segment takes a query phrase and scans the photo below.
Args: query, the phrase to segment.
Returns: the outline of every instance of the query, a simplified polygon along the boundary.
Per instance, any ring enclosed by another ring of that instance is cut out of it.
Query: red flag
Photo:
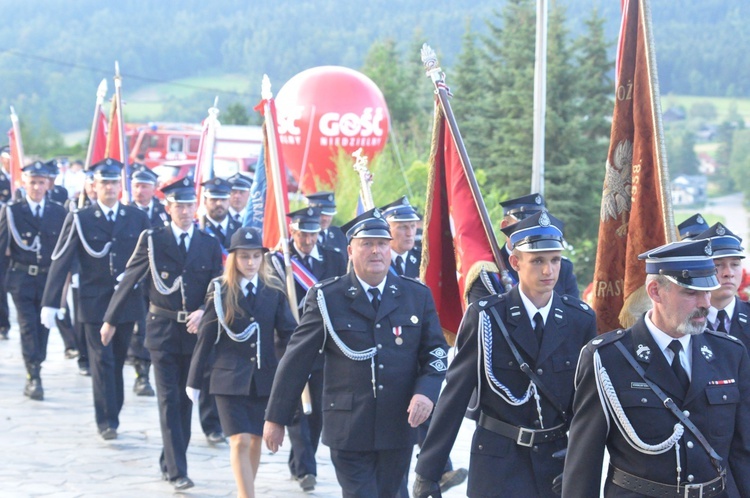
[[[270,248],[276,247],[285,235],[286,230],[282,230],[282,225],[286,228],[286,218],[279,219],[280,214],[289,212],[287,177],[286,169],[281,152],[281,144],[274,123],[278,123],[274,98],[261,101],[255,109],[265,115],[265,105],[269,104],[270,116],[265,116],[266,120],[263,127],[264,131],[264,140],[263,144],[266,180],[265,207],[263,221],[263,246]],[[276,158],[272,157],[272,149],[269,145],[270,140],[275,143]],[[278,184],[275,180],[274,165],[278,165]],[[274,126],[266,126],[270,123],[274,124]],[[280,209],[279,202],[283,203]]]
[[[108,126],[106,117],[102,109],[100,107],[97,119],[98,121],[95,132],[91,158],[91,164],[95,164],[100,161],[106,158],[106,153],[108,130],[107,132]]]
[[[22,144],[17,138],[14,128],[11,128],[7,134],[9,139],[10,157],[10,171],[8,171],[11,183],[11,192],[13,192],[21,186],[21,177],[23,165],[23,155]]]
[[[120,142],[119,111],[116,98],[113,97],[111,103],[110,117],[109,122],[110,126],[107,134],[107,138],[105,150],[105,158],[113,158],[125,163],[125,161],[120,150]],[[95,163],[92,158],[92,164],[96,164]]]
[[[199,205],[203,205],[202,198],[202,183],[210,179],[212,177],[203,178],[205,168],[210,174],[213,168],[210,164],[207,169],[205,166],[207,162],[213,160],[213,148],[210,157],[206,158],[206,151],[209,132],[208,118],[202,122],[202,131],[199,144],[195,169],[194,174],[194,179],[196,191],[196,195]]]
[[[643,288],[645,280],[645,261],[638,261],[638,255],[665,243],[674,237],[667,229],[672,223],[669,177],[661,138],[661,116],[655,62],[652,67],[647,57],[653,57],[653,49],[650,45],[650,21],[642,0],[624,0],[617,64],[615,103],[603,191],[597,255],[593,291],[593,306],[597,313],[598,328],[601,333],[631,324],[650,304]]]
[[[431,290],[446,338],[452,345],[466,305],[465,297],[471,284],[477,277],[482,267],[497,273],[490,242],[485,232],[480,215],[462,166],[457,148],[450,129],[446,122],[442,108],[438,102],[436,108],[429,171],[424,223],[422,262],[420,271],[421,279]]]

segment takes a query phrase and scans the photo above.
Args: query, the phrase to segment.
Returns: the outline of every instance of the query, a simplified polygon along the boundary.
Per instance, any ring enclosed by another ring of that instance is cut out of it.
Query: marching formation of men
[[[57,161],[35,162],[23,168],[20,189],[13,194],[7,173],[0,173],[0,340],[8,339],[7,291],[15,308],[26,375],[22,394],[34,401],[45,400],[42,379],[50,328],[60,329],[67,357],[78,359],[80,373],[91,376],[95,423],[102,440],[116,439],[124,402],[123,367],[128,361],[136,371],[135,395],[156,397],[163,447],[159,460],[160,475],[179,492],[193,487],[187,461],[193,403],[199,406],[202,429],[211,445],[229,440],[239,496],[252,496],[262,440],[275,453],[289,434],[289,474],[304,492],[314,491],[318,477],[316,455],[320,440],[328,447],[343,497],[406,497],[413,446],[419,445],[412,496],[438,497],[468,477],[467,496],[587,497],[591,496],[750,497],[750,305],[738,298],[744,255],[741,239],[720,222],[710,227],[699,213],[677,226],[683,240],[645,251],[646,292],[653,306],[631,327],[597,335],[595,312],[581,300],[571,261],[564,258],[563,222],[548,211],[540,194],[503,201],[503,275],[482,270],[470,287],[452,361],[430,290],[419,281],[422,252],[417,241],[421,218],[405,196],[361,214],[339,228],[331,224],[337,207],[332,191],[309,194],[306,207],[289,213],[289,253],[262,244],[260,232],[245,225],[252,179],[242,174],[202,182],[199,199],[193,178],[181,178],[157,190],[158,176],[143,164],[130,168],[131,203],[121,202],[123,163],[107,158],[90,167],[77,200],[55,184]],[[452,469],[450,453],[465,416],[475,421],[469,469]],[[294,298],[285,294],[287,271],[294,282]],[[609,454],[608,469],[602,469],[605,449]],[[7,148],[0,153],[7,168]]]

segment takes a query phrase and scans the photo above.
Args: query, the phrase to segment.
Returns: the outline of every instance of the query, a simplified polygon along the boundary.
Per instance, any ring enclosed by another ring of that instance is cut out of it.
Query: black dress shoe
[[[24,389],[24,395],[31,399],[41,401],[44,397],[44,392],[41,383],[41,379],[28,379]]]
[[[464,482],[468,475],[468,470],[464,468],[460,468],[443,473],[439,482],[439,485],[441,492],[444,492],[451,488],[460,484]]]
[[[175,490],[178,491],[185,490],[194,487],[193,481],[189,478],[185,476],[186,477],[180,477],[171,482]]]
[[[79,366],[79,375],[84,376],[90,377],[91,376],[90,369],[88,366]]]
[[[225,436],[222,432],[218,431],[217,432],[213,432],[207,435],[206,437],[208,442],[213,445],[224,443],[226,442],[226,440]]]
[[[316,483],[316,476],[312,474],[307,474],[302,477],[298,478],[299,484],[302,490],[306,492],[314,491]]]
[[[107,428],[100,432],[101,437],[105,440],[112,440],[117,438],[117,433],[116,429],[109,427],[111,428]]]
[[[64,357],[67,359],[74,359],[78,357],[79,356],[79,352],[77,349],[73,348],[69,348],[64,350]]]

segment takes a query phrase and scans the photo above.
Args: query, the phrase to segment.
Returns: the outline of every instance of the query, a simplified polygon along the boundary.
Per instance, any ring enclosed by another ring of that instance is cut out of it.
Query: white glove
[[[77,273],[71,275],[71,284],[70,284],[72,288],[79,288],[79,274]]]
[[[200,396],[200,390],[198,389],[193,388],[189,386],[186,386],[186,392],[189,399],[196,405],[198,404]]]
[[[42,325],[49,329],[55,328],[56,324],[55,319],[61,310],[59,308],[47,307],[42,307],[40,317]]]

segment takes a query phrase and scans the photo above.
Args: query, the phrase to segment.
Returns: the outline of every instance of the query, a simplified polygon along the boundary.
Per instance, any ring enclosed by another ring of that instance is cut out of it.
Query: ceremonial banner
[[[125,159],[122,155],[122,151],[120,149],[120,135],[121,131],[119,125],[120,121],[117,100],[114,96],[111,101],[110,117],[105,150],[105,158],[109,158],[116,159],[124,164],[126,163]],[[92,160],[92,164],[95,164],[96,162]]]
[[[265,210],[265,199],[267,187],[265,164],[265,145],[262,145],[258,160],[255,166],[255,173],[250,191],[250,196],[244,218],[243,225],[256,228],[263,234],[263,222]]]
[[[650,14],[647,0],[622,0],[622,19],[616,66],[615,103],[603,190],[596,262],[593,287],[593,306],[596,311],[599,333],[630,325],[651,305],[643,287],[645,280],[645,261],[637,260],[640,254],[674,239],[668,171],[664,149],[655,58],[651,37]]]
[[[266,117],[263,127],[264,133],[263,145],[266,187],[263,220],[263,246],[270,248],[274,248],[278,246],[282,238],[286,238],[287,231],[280,228],[287,225],[285,214],[289,211],[286,167],[281,156],[281,146],[275,124],[277,120],[275,102],[272,97],[261,101],[255,109]],[[272,140],[276,147],[271,145]]]
[[[23,152],[21,140],[18,139],[14,128],[11,128],[7,134],[9,139],[10,157],[10,171],[8,171],[11,185],[11,192],[13,192],[21,186],[21,177],[23,165]]]
[[[99,109],[98,115],[97,119],[98,123],[95,130],[93,148],[92,146],[91,164],[95,164],[100,161],[106,158],[106,152],[108,131],[108,126],[106,116],[103,111],[104,110]]]
[[[455,140],[446,121],[442,105],[437,100],[435,109],[426,201],[420,278],[431,290],[443,330],[449,343],[453,345],[466,305],[466,295],[472,282],[476,279],[482,266],[493,272],[499,271],[494,261],[490,242],[483,227],[482,220],[461,163]]]
[[[206,182],[214,177],[214,154],[216,130],[220,124],[218,120],[219,109],[217,107],[218,103],[215,99],[214,105],[208,109],[208,115],[204,120],[202,124],[202,130],[197,155],[196,165],[194,173],[194,179],[196,191],[196,196],[198,200],[199,206],[203,207],[202,187],[202,183]],[[199,212],[204,211],[200,208]]]

